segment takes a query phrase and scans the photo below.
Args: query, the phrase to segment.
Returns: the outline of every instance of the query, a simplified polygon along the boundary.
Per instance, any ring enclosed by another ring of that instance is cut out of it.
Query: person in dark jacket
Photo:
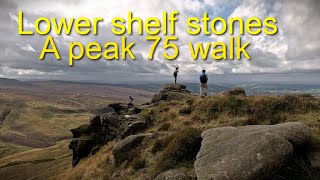
[[[200,96],[202,97],[207,96],[208,87],[207,83],[208,79],[208,77],[205,70],[202,70],[202,74],[200,76]]]
[[[179,67],[176,67],[176,69],[173,74],[175,79],[175,84],[176,84],[178,72],[179,72]]]

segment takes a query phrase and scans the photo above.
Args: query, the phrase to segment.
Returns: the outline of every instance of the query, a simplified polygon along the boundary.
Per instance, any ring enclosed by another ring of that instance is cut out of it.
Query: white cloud
[[[232,1],[214,0],[205,0],[201,1],[191,0],[166,1],[160,0],[144,0],[134,1],[120,0],[114,1],[68,0],[50,1],[46,0],[9,1],[17,6],[10,6],[6,9],[2,6],[7,19],[5,29],[0,29],[2,39],[0,53],[1,61],[6,62],[6,68],[19,70],[23,69],[27,72],[43,72],[44,76],[50,72],[62,71],[54,75],[64,74],[64,78],[75,77],[79,74],[86,74],[88,79],[103,79],[111,82],[113,77],[105,76],[107,74],[129,74],[133,80],[143,74],[150,73],[157,77],[161,77],[166,74],[171,75],[171,70],[179,66],[181,75],[192,77],[199,73],[204,68],[210,73],[220,74],[241,73],[289,72],[301,69],[320,69],[320,44],[319,3],[315,0],[298,1],[284,0],[279,1],[271,0],[236,0]],[[176,34],[179,38],[180,56],[174,61],[165,60],[162,55],[161,43],[155,53],[155,58],[152,62],[146,58],[152,43],[145,41],[146,32],[143,36],[135,34],[127,37],[129,41],[133,41],[137,43],[133,49],[137,56],[137,61],[115,61],[111,62],[101,59],[97,62],[91,61],[85,58],[77,63],[73,68],[68,67],[68,42],[79,41],[85,44],[91,41],[97,41],[102,45],[108,41],[119,41],[120,37],[111,34],[111,19],[117,16],[127,18],[127,11],[132,11],[134,15],[143,19],[154,16],[161,19],[163,10],[169,13],[175,10],[180,11],[178,24],[176,24]],[[251,62],[245,59],[239,61],[217,61],[209,58],[205,61],[201,60],[192,60],[187,42],[212,42],[219,41],[228,42],[229,35],[218,36],[214,35],[206,36],[202,35],[196,36],[191,36],[186,33],[186,21],[188,17],[193,16],[200,18],[206,10],[210,17],[220,16],[225,18],[232,17],[240,17],[244,19],[254,16],[263,19],[270,16],[277,17],[279,30],[275,36],[269,36],[262,33],[258,36],[244,35],[242,39],[251,44],[248,51],[252,58]],[[37,35],[29,36],[18,36],[17,31],[17,14],[20,9],[25,13],[24,23],[25,29],[33,29],[36,18],[43,16],[50,18],[71,17],[103,17],[104,21],[99,30],[99,35],[80,36],[76,34],[56,36],[53,30],[50,34],[56,41],[62,60],[57,62],[51,55],[45,61],[39,61],[38,58],[46,37]],[[21,73],[25,76],[40,73]],[[20,49],[15,49],[18,42]],[[26,61],[30,64],[25,66]]]
[[[18,45],[20,46],[22,50],[28,51],[32,51],[35,52],[36,50],[29,44],[28,44],[25,46]]]

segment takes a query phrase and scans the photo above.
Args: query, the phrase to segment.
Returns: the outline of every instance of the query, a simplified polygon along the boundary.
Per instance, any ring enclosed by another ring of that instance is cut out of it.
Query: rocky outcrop
[[[188,94],[190,94],[190,91],[187,90],[185,85],[175,84],[165,84],[163,87],[163,88],[159,93],[154,95],[151,101],[151,103],[155,103],[156,102],[170,100],[179,99],[183,98],[183,95],[187,93]]]
[[[185,85],[177,84],[165,84],[163,87],[163,91],[186,91],[186,87]]]
[[[295,147],[301,146],[309,140],[310,136],[310,131],[308,126],[302,123],[294,122],[275,125],[258,125],[238,127],[228,127],[216,128],[207,130],[202,133],[202,144],[194,165],[197,178],[202,179],[260,179],[261,177],[268,178],[286,161],[292,156]]]
[[[232,96],[246,96],[246,93],[244,89],[242,88],[233,88],[235,89],[228,90],[221,93],[223,95],[230,96],[234,95]]]
[[[154,180],[192,180],[192,177],[188,176],[187,173],[182,170],[168,170],[166,171],[165,171],[159,174]]]
[[[132,135],[118,142],[114,147],[112,151],[112,153],[114,157],[115,166],[117,166],[119,165],[127,159],[130,155],[130,151],[134,148],[138,146],[142,141],[145,138],[152,135],[153,134],[150,133],[146,134]]]
[[[69,130],[72,132],[73,136],[73,138],[77,138],[81,136],[82,135],[90,135],[92,132],[91,125],[84,124],[86,125],[81,125],[80,127],[73,129]]]
[[[127,111],[128,107],[128,105],[121,103],[114,103],[110,104],[107,106],[113,108],[115,112],[120,113],[125,113]]]
[[[134,110],[130,111],[131,116],[126,114],[128,114],[128,110],[126,105],[119,103],[114,103],[109,105],[105,110],[108,113],[97,115],[90,119],[90,124],[80,126],[80,127],[71,130],[73,137],[70,143],[69,147],[73,152],[73,158],[72,165],[75,166],[79,161],[82,158],[95,153],[99,150],[101,146],[105,144],[109,141],[117,138],[122,139],[130,135],[136,134],[144,130],[147,126],[146,122],[140,119],[138,115],[143,108],[137,108],[133,107]]]
[[[73,138],[70,143],[69,147],[73,152],[73,157],[72,166],[76,166],[80,159],[87,156],[92,152],[96,152],[96,150],[92,151],[93,149],[97,149],[106,142],[115,138],[119,134],[118,129],[120,125],[118,121],[119,117],[111,113],[104,116],[97,115],[90,119],[90,125],[83,125],[77,128],[69,130],[73,133]]]
[[[142,120],[140,121],[136,121],[128,125],[128,127],[123,131],[122,132],[119,136],[120,139],[123,139],[129,136],[130,135],[134,135],[146,129],[147,128],[147,124],[146,121],[142,121]]]

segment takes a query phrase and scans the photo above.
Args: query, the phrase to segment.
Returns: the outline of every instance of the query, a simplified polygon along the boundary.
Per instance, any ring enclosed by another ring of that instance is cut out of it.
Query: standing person
[[[129,99],[128,108],[135,106],[134,105],[133,103],[134,99],[132,96],[129,96]]]
[[[208,77],[205,73],[205,70],[202,70],[202,74],[200,76],[200,96],[202,97],[207,96],[208,87],[207,83],[208,79]]]
[[[179,72],[179,67],[176,67],[176,69],[173,74],[175,79],[175,84],[176,84],[178,72]]]

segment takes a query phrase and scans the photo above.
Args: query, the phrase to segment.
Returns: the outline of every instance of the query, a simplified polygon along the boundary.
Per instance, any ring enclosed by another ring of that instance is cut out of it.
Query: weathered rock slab
[[[206,179],[265,179],[271,176],[286,160],[292,156],[295,147],[306,143],[310,137],[310,131],[307,125],[300,123],[293,122],[275,125],[260,125],[236,127],[228,127],[216,128],[207,130],[202,133],[202,144],[194,165],[197,178],[201,180]]]
[[[146,133],[148,134],[131,135],[115,144],[114,149],[113,147],[112,153],[114,157],[115,162],[115,166],[117,166],[127,159],[127,158],[130,154],[130,150],[136,147],[141,143],[143,139],[152,135],[152,133]]]
[[[147,127],[147,123],[145,121],[141,120],[139,121],[137,121],[130,124],[119,136],[120,139],[123,139],[129,136],[130,135],[134,135],[146,129]]]
[[[175,84],[166,84],[163,86],[163,90],[171,91],[174,90],[181,90],[186,89],[186,86],[185,85]]]

